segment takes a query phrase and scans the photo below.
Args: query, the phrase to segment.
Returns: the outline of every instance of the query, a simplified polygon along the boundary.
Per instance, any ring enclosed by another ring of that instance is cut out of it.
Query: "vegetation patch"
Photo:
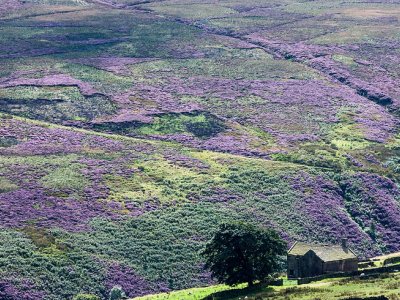
[[[111,114],[116,111],[115,105],[106,97],[101,95],[83,96],[77,87],[61,87],[25,86],[10,88],[0,90],[0,100],[1,106],[0,111],[24,117],[60,123],[67,123],[73,121],[89,121],[97,117]]]
[[[55,191],[63,191],[67,190],[79,192],[83,190],[88,184],[87,180],[80,171],[81,166],[73,165],[69,167],[64,167],[58,168],[45,176],[41,180],[45,188],[51,189]]]
[[[4,193],[12,191],[17,189],[18,187],[18,186],[2,176],[0,176],[0,193]]]
[[[205,139],[210,138],[225,130],[226,128],[223,121],[216,117],[210,114],[202,112],[195,112],[193,113],[174,113],[158,115],[153,116],[153,121],[149,124],[138,122],[116,123],[96,124],[95,128],[103,130],[109,130],[116,133],[132,135],[140,135],[144,136],[151,135],[164,135],[181,134],[186,133],[201,139]]]
[[[7,147],[11,147],[17,145],[19,142],[16,138],[12,137],[0,137],[0,147],[4,147],[3,148]]]

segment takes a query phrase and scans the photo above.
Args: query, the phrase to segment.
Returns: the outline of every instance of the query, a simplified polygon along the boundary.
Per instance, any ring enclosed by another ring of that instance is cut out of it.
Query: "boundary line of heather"
[[[209,150],[192,148],[187,146],[183,146],[179,142],[154,140],[144,138],[140,138],[115,134],[106,133],[98,131],[57,124],[54,123],[37,120],[21,117],[6,113],[0,113],[0,118],[10,118],[24,122],[33,124],[44,127],[50,128],[54,128],[66,130],[92,135],[100,136],[105,138],[109,138],[115,140],[137,142],[145,142],[154,145],[160,145],[172,147],[182,147],[189,150],[197,151],[201,151],[228,155],[231,157],[235,157],[251,161],[264,161],[268,159],[256,157],[251,157],[243,155],[221,152]],[[333,170],[333,168],[316,166],[310,166],[310,165],[293,162],[284,161],[269,159],[267,160],[272,163],[283,164],[290,166],[300,166],[312,169],[329,170]]]

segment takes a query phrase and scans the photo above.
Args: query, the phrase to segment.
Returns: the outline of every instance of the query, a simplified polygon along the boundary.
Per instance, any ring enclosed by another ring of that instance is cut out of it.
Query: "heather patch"
[[[344,178],[342,183],[342,187],[347,210],[362,229],[381,247],[384,252],[393,251],[395,245],[391,242],[397,239],[399,223],[398,216],[396,212],[399,208],[399,200],[398,189],[394,182],[388,179],[374,174],[362,173],[357,173],[350,177]]]
[[[0,9],[0,16],[6,15],[13,11],[21,7],[21,3],[17,0],[5,0],[2,4],[1,8]]]
[[[51,128],[48,128],[30,123],[26,123],[19,120],[12,120],[2,120],[1,124],[0,131],[12,136],[17,139],[20,143],[11,147],[5,148],[0,148],[1,153],[5,155],[30,156],[35,155],[51,155],[77,153],[84,151],[89,145],[93,148],[101,148],[107,151],[114,151],[121,150],[122,144],[118,141],[106,139],[99,136],[88,136],[82,133],[67,130],[55,127]]]
[[[159,290],[160,286],[156,287],[152,284],[144,279],[140,276],[135,273],[129,266],[121,265],[115,263],[111,263],[107,271],[106,284],[107,290],[111,290],[114,286],[121,286],[127,295],[131,296],[138,296],[145,295],[153,291]]]
[[[219,81],[210,88],[221,98],[211,97],[198,90],[183,92],[190,93],[198,97],[182,98],[183,101],[197,102],[224,117],[233,118],[243,124],[248,124],[261,129],[284,141],[288,140],[292,143],[298,140],[315,140],[320,136],[324,137],[328,133],[326,129],[335,124],[339,118],[332,113],[336,111],[339,117],[342,111],[360,111],[368,106],[368,110],[373,111],[373,115],[358,115],[352,126],[358,129],[352,134],[362,136],[363,132],[368,132],[369,139],[381,141],[384,135],[389,136],[390,129],[393,125],[393,120],[390,116],[382,123],[385,112],[378,107],[364,103],[361,97],[339,93],[330,86],[317,81],[313,82],[301,83],[296,81],[283,83],[267,82],[250,82],[237,87],[228,94],[222,91],[222,84],[229,86],[227,82]],[[339,128],[347,125],[344,119],[337,125],[338,135],[345,135]],[[199,85],[204,82],[192,80]],[[251,93],[254,96],[243,96]]]
[[[10,228],[20,228],[29,225],[40,227],[60,227],[72,231],[87,230],[87,222],[92,218],[99,215],[103,215],[111,217],[115,216],[109,207],[105,204],[92,201],[88,203],[80,202],[62,195],[58,196],[48,195],[37,186],[33,185],[31,187],[36,189],[36,192],[26,189],[21,189],[7,193],[0,194],[0,213],[2,220],[0,226]]]

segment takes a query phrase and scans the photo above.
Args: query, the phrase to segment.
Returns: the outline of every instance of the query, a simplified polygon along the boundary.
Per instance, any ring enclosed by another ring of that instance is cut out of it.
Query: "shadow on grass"
[[[218,300],[231,299],[243,296],[249,296],[260,293],[266,294],[273,291],[273,288],[269,287],[265,284],[260,283],[253,286],[254,287],[241,288],[223,291],[214,293],[202,299],[203,300]]]

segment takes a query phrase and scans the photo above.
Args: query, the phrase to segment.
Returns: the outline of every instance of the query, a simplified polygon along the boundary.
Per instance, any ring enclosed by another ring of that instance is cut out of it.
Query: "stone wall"
[[[399,272],[400,270],[400,265],[393,265],[389,266],[383,266],[383,267],[367,269],[350,272],[344,272],[325,274],[318,276],[313,277],[301,278],[298,279],[298,283],[299,285],[303,284],[307,284],[311,282],[319,281],[325,279],[331,278],[352,277],[360,276],[360,278],[366,278],[376,276],[378,276],[383,273],[394,272]]]

